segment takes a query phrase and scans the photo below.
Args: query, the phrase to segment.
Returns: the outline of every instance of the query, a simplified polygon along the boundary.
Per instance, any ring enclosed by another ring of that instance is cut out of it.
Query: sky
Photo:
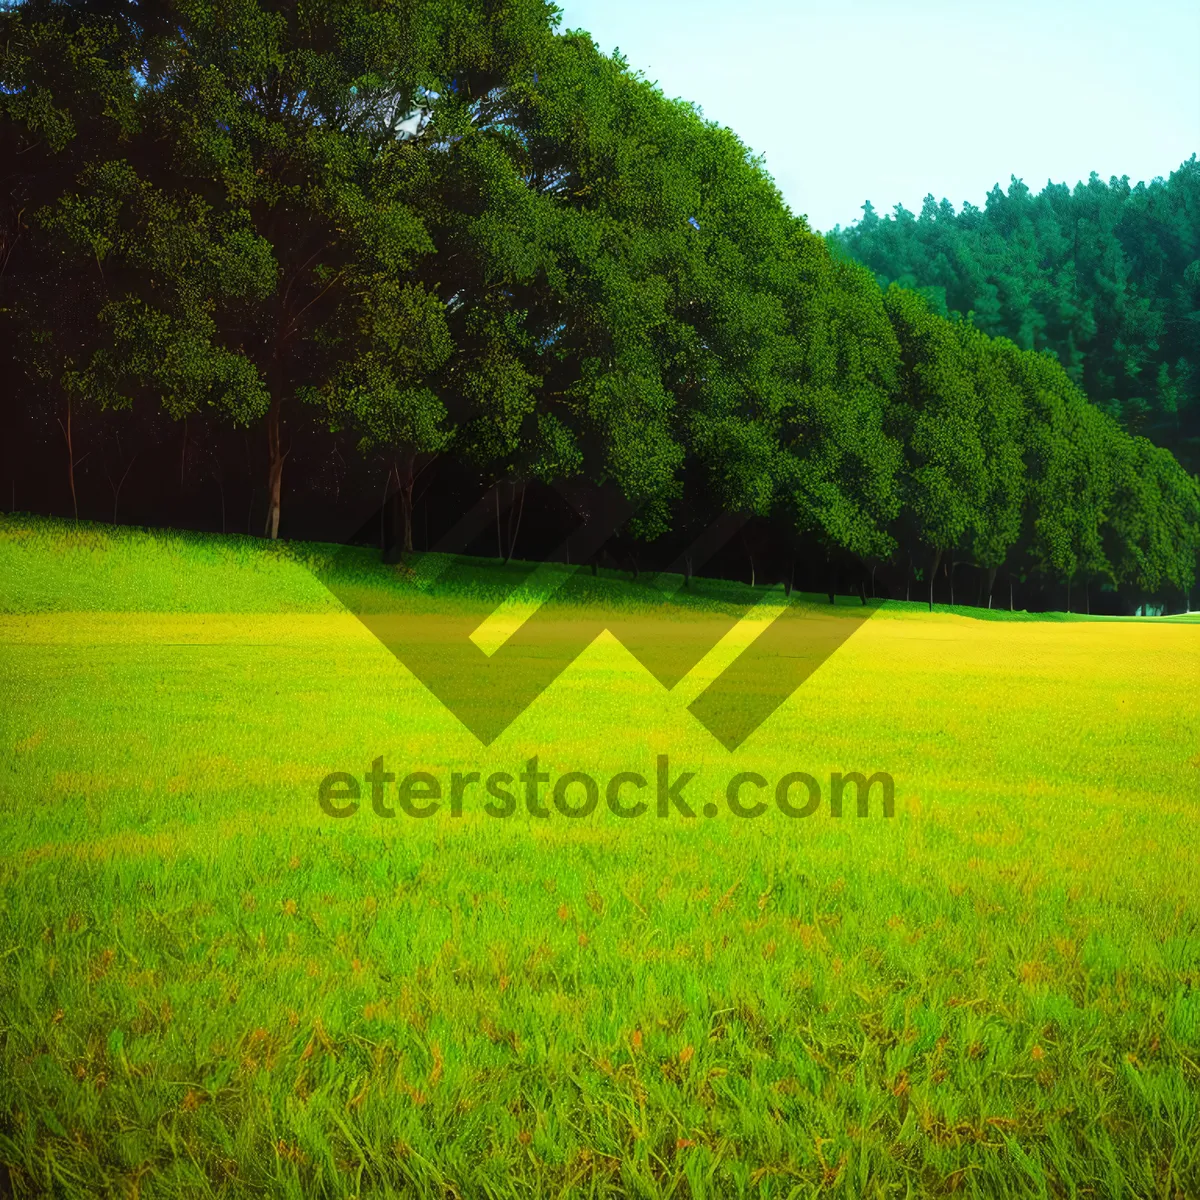
[[[1132,183],[1167,175],[1200,148],[1200,4],[1193,0],[989,0],[824,0],[555,0],[564,13],[560,29],[585,29],[606,54],[618,47],[629,63],[667,94],[699,103],[706,117],[733,129],[764,161],[789,206],[819,231],[854,222],[868,198],[882,216],[899,203],[917,213],[926,194],[982,206],[987,192],[1016,174],[1036,193],[1046,184],[1128,175]]]

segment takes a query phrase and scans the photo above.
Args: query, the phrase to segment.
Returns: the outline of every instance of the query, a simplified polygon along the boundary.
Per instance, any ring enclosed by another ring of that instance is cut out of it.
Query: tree
[[[123,158],[90,158],[56,208],[57,227],[69,235],[80,256],[93,253],[109,274],[104,338],[87,369],[90,379],[116,393],[137,388],[161,392],[179,410],[185,401],[222,406],[246,419],[265,411],[268,455],[267,536],[278,536],[285,460],[284,415],[297,394],[323,399],[334,416],[359,408],[366,378],[387,392],[386,408],[425,384],[423,375],[440,362],[445,317],[412,272],[434,248],[419,210],[431,141],[421,136],[440,114],[489,91],[549,32],[548,12],[538,0],[521,0],[498,11],[484,4],[395,6],[326,0],[299,7],[242,0],[232,4],[189,3],[170,6],[170,19],[143,28],[84,4],[37,6],[28,22],[54,27],[59,8],[111,45],[125,70]],[[390,356],[385,368],[378,359],[351,366],[373,344]],[[138,233],[153,220],[162,234],[142,245]],[[457,99],[443,102],[440,87]]]
[[[14,348],[6,368],[22,406],[46,428],[62,427],[74,495],[79,412],[127,408],[151,445],[155,418],[205,418],[210,458],[213,428],[263,422],[267,442],[268,536],[278,536],[289,438],[314,428],[331,463],[352,438],[366,461],[383,467],[402,554],[413,548],[413,507],[444,459],[510,488],[511,520],[499,553],[514,555],[529,481],[612,481],[635,511],[625,532],[644,542],[719,513],[753,517],[780,557],[820,552],[831,569],[853,557],[873,568],[900,554],[929,568],[930,606],[939,570],[977,569],[989,602],[998,570],[1041,573],[1067,589],[1099,579],[1146,592],[1190,588],[1197,544],[1196,484],[1169,455],[1129,436],[1138,422],[1186,444],[1197,380],[1192,332],[1200,285],[1190,165],[1165,184],[996,189],[983,209],[934,201],[880,221],[869,203],[857,229],[823,240],[788,210],[762,163],[733,135],[601,53],[585,34],[554,35],[555,12],[537,0],[388,3],[169,0],[144,11],[77,0],[34,0],[0,12],[0,182],[0,318]],[[129,464],[124,446],[108,475],[115,515]],[[377,478],[355,484],[378,499]]]
[[[1073,187],[1050,183],[1036,196],[1014,177],[1006,194],[998,185],[988,195],[983,210],[967,204],[957,216],[945,201],[936,206],[928,196],[918,219],[898,207],[895,216],[880,219],[871,207],[857,224],[829,235],[831,246],[871,267],[885,288],[893,280],[933,298],[944,296],[945,312],[972,318],[985,332],[1009,338],[1023,349],[1050,350],[1091,401],[1116,417],[1127,430],[1144,434],[1174,451],[1190,472],[1200,469],[1200,344],[1196,335],[1200,296],[1200,163],[1194,155],[1169,176],[1131,187],[1127,177],[1102,181],[1096,174]]]
[[[1113,440],[1109,447],[1114,483],[1114,496],[1104,535],[1107,552],[1112,556],[1115,577],[1129,586],[1144,599],[1170,591],[1184,596],[1186,607],[1190,608],[1190,591],[1195,581],[1196,558],[1200,545],[1200,489],[1168,453],[1143,438]]]
[[[902,536],[923,546],[932,555],[929,578],[929,604],[932,609],[934,580],[946,554],[961,546],[972,530],[984,526],[984,508],[987,497],[986,457],[980,434],[981,402],[960,335],[952,324],[931,313],[924,299],[893,284],[883,299],[900,347],[903,376],[890,413],[890,424],[905,446],[905,468],[902,478]]]
[[[1025,351],[1014,359],[1015,376],[1024,398],[1025,413],[1023,443],[1030,501],[1026,511],[1023,541],[1031,568],[1067,585],[1067,608],[1070,604],[1070,585],[1078,573],[1112,577],[1111,565],[1102,545],[1102,531],[1111,499],[1112,481],[1106,449],[1112,441],[1126,439],[1112,420],[1089,405],[1052,356]]]
[[[973,327],[962,322],[955,327],[970,362],[980,402],[977,423],[983,459],[983,477],[980,497],[967,541],[970,559],[984,573],[979,600],[991,603],[996,576],[1020,536],[1027,492],[1026,471],[1022,443],[1026,414],[1016,379],[1016,357],[1021,353],[1013,343],[1003,339],[990,340]]]

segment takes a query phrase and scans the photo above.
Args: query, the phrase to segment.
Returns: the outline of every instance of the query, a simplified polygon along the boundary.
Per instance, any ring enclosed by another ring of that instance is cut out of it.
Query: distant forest
[[[317,539],[334,536],[337,514],[374,497],[383,512],[361,536],[400,556],[429,546],[486,487],[501,487],[520,517],[477,552],[536,560],[560,542],[553,485],[579,479],[618,488],[636,511],[602,559],[638,570],[663,566],[723,513],[748,521],[710,571],[832,594],[836,591],[1035,608],[1190,607],[1200,541],[1200,485],[1196,478],[1197,171],[1194,159],[1165,184],[996,192],[985,209],[874,217],[826,240],[789,211],[762,165],[733,134],[659,91],[581,32],[560,32],[555,9],[541,0],[384,2],[234,0],[118,5],[91,0],[20,0],[0,7],[0,495],[16,508],[98,519]]]
[[[1051,351],[1087,397],[1127,428],[1170,449],[1192,475],[1200,471],[1200,164],[1194,154],[1167,178],[1131,186],[1127,176],[1103,182],[1096,174],[1072,188],[1050,183],[1036,196],[1014,176],[1007,194],[996,185],[981,210],[967,202],[957,214],[950,202],[927,195],[918,217],[897,204],[893,217],[880,218],[868,201],[861,220],[828,236],[831,243],[871,269],[884,289],[892,282],[919,292],[941,316],[963,316],[989,335],[1007,337],[1024,349]]]

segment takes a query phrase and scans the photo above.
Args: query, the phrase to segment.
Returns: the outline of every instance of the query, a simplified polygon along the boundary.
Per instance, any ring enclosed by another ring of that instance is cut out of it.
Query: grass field
[[[1196,1197],[1200,1191],[1200,633],[1194,621],[1045,619],[882,604],[783,706],[731,754],[686,709],[756,631],[742,624],[669,693],[607,634],[485,748],[319,582],[311,568],[342,571],[368,602],[487,614],[515,575],[481,562],[458,588],[421,592],[404,572],[324,547],[149,533],[9,517],[0,531],[0,1157],[16,1195],[242,1196],[1033,1196]],[[655,773],[657,755],[690,772],[689,804],[714,803],[719,816],[618,819],[601,806],[588,818],[489,817],[472,795],[459,815],[329,818],[316,802],[320,779],[338,770],[362,777],[377,756],[394,772],[517,771],[535,754],[546,772]],[[791,772],[888,772],[895,780],[895,815],[785,817],[738,818],[727,809],[724,784],[739,771],[775,781]],[[730,615],[783,595],[700,581],[695,606]],[[636,612],[642,593],[614,573],[586,585]]]

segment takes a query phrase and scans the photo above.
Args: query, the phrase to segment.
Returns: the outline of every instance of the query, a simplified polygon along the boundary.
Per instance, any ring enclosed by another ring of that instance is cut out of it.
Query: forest
[[[1080,390],[1127,428],[1171,450],[1192,475],[1200,469],[1200,162],[1194,154],[1169,176],[1131,187],[1127,176],[1102,182],[1096,173],[1073,188],[1051,182],[1036,196],[1014,176],[1007,194],[996,185],[981,210],[967,202],[957,214],[949,202],[926,195],[919,218],[898,204],[892,217],[880,218],[869,201],[860,222],[830,234],[830,244],[871,268],[884,288],[894,281],[923,295],[939,315],[967,318],[989,335],[1006,337],[1024,349],[1051,351]]]
[[[320,538],[350,496],[383,498],[401,554],[427,546],[465,495],[500,483],[529,515],[490,551],[532,559],[549,543],[547,488],[566,479],[608,481],[636,507],[606,562],[655,565],[691,530],[729,512],[750,518],[725,571],[832,594],[839,587],[929,601],[958,603],[1123,612],[1145,603],[1190,611],[1200,539],[1197,433],[1200,171],[1194,157],[1166,182],[994,190],[983,209],[927,206],[822,235],[789,210],[759,157],[688,103],[670,99],[539,0],[384,3],[167,0],[152,7],[87,0],[32,0],[0,9],[0,360],[8,507],[100,520]]]

